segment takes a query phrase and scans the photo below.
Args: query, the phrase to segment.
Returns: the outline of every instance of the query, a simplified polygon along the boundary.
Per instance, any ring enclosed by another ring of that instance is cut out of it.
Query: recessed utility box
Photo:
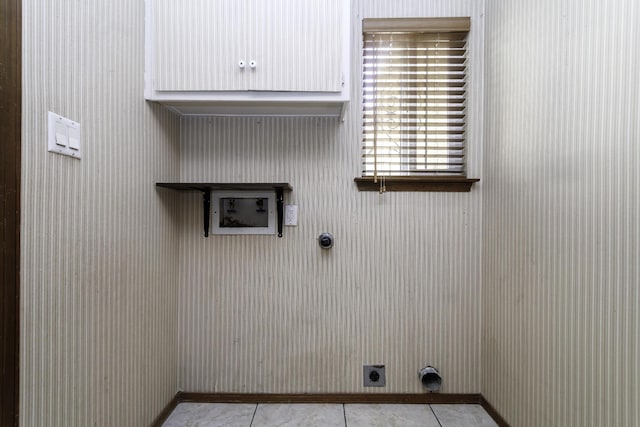
[[[276,234],[276,196],[274,192],[221,191],[212,193],[212,234]]]

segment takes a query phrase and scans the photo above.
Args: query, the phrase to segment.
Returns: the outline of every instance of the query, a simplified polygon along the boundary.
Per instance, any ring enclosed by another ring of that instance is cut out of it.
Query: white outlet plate
[[[48,112],[48,151],[69,156],[77,159],[81,159],[81,128],[79,123],[63,117],[52,112]]]
[[[296,205],[285,205],[284,221],[284,225],[287,226],[297,226],[298,222],[298,206]]]

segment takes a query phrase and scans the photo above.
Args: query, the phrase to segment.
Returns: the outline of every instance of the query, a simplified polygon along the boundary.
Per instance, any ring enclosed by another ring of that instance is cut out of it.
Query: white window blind
[[[470,18],[400,18],[396,19],[364,19],[363,24],[363,171],[362,176],[394,176],[465,175],[466,51],[466,40],[470,25]]]

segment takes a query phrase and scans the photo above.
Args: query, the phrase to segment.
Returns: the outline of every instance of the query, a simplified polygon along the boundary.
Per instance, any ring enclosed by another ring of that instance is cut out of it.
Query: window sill
[[[469,192],[473,183],[478,182],[480,179],[468,178],[461,176],[444,176],[408,177],[384,177],[385,191],[425,192]],[[354,179],[359,191],[380,191],[380,182],[383,177],[378,177],[378,182],[374,182],[374,177],[359,177]]]

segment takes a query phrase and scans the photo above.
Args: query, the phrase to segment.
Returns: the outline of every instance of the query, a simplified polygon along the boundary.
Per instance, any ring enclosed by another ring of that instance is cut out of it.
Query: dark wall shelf
[[[292,191],[292,186],[288,183],[204,183],[200,182],[196,183],[172,182],[166,183],[156,183],[156,186],[181,191],[276,191],[279,189],[285,192],[289,192]]]
[[[184,192],[201,192],[203,197],[204,233],[205,237],[208,237],[209,231],[211,191],[273,191],[276,193],[277,210],[277,229],[278,237],[282,237],[283,223],[283,212],[284,208],[283,193],[292,191],[292,186],[287,183],[203,183],[165,182],[163,183],[156,183],[156,186]]]

